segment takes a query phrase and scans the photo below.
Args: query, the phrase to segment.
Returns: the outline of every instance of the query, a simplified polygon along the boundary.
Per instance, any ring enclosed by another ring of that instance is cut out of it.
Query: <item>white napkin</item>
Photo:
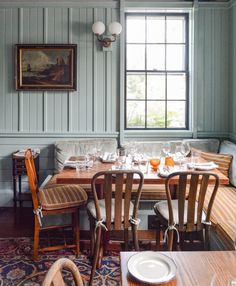
[[[166,166],[160,165],[158,168],[158,175],[162,177],[167,177],[173,172],[173,168],[168,167]]]
[[[102,157],[101,155],[101,160],[104,162],[115,162],[117,158],[116,154],[114,153],[105,152],[103,155]]]
[[[75,161],[65,160],[63,166],[64,164],[64,167],[76,168],[77,161]]]
[[[205,163],[189,163],[187,164],[188,168],[193,169],[206,171],[214,169],[220,167],[213,162],[207,162]]]

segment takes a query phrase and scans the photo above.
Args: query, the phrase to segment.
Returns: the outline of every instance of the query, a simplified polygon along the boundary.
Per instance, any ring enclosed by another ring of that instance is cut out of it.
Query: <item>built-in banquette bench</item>
[[[220,170],[229,175],[230,181],[230,186],[220,186],[216,197],[212,212],[212,227],[215,232],[222,242],[224,248],[229,249],[233,249],[236,236],[236,155],[236,144],[228,141],[221,142],[217,139],[186,139],[189,143],[191,148],[201,150],[201,156],[206,159],[213,161],[220,166]],[[64,161],[71,156],[82,154],[85,144],[88,151],[97,146],[101,146],[101,153],[106,152],[115,152],[117,147],[117,143],[116,139],[79,139],[74,141],[60,141],[55,143],[55,171],[56,173],[62,169]],[[165,199],[165,190],[163,185],[144,185],[143,189],[142,198],[144,200],[158,200]],[[150,156],[160,153],[162,147],[163,141],[153,142],[135,142],[135,146],[138,152],[144,153]],[[179,140],[177,141],[171,141],[171,152],[174,152],[174,147],[182,141]],[[88,192],[90,189],[90,185],[85,185],[83,186]],[[50,184],[54,184],[56,179],[55,175]],[[158,190],[155,196],[153,196],[153,189]]]

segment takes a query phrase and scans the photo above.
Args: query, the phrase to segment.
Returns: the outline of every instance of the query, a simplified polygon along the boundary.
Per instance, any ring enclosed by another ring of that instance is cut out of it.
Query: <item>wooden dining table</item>
[[[163,254],[168,256],[173,259],[177,267],[176,275],[174,279],[166,283],[158,284],[159,286],[163,285],[168,286],[235,286],[236,284],[231,284],[232,279],[236,278],[236,251],[192,251],[190,252],[160,252]],[[127,265],[128,261],[132,255],[136,254],[136,252],[120,252],[121,286],[145,286],[156,285],[142,282],[137,280],[129,274]]]
[[[96,162],[91,169],[79,170],[79,171],[75,169],[66,168],[60,171],[60,172],[57,176],[56,182],[59,184],[90,184],[92,178],[97,172],[102,171],[109,170],[112,168],[112,164],[108,163]],[[158,184],[165,184],[165,182],[166,178],[164,177],[159,176],[157,172],[152,170],[150,167],[145,175],[144,173],[144,184],[151,184],[149,185]],[[217,169],[212,170],[208,172],[213,172],[218,174],[221,186],[222,185],[224,185],[229,184],[229,180],[227,176],[226,176]],[[173,177],[172,183],[174,184],[178,183],[177,178],[175,180]],[[98,183],[98,184],[103,182],[102,177]]]

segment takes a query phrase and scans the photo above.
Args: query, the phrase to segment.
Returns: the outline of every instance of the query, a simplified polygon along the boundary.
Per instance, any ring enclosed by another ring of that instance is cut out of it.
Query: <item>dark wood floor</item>
[[[8,237],[25,237],[32,236],[33,234],[33,218],[32,209],[30,208],[17,208],[16,212],[15,213],[14,208],[0,208],[0,236],[1,238]]]
[[[32,212],[32,208],[28,207],[24,207],[22,208],[18,208],[14,212],[14,208],[0,208],[0,238],[13,237],[33,237],[33,219],[34,217]],[[147,249],[155,249],[155,231],[151,230],[147,231],[141,230],[139,233],[139,237],[142,241],[142,245]],[[89,231],[81,231],[81,248],[85,249],[89,248],[90,236]],[[190,246],[187,247],[186,250],[202,250],[197,248],[200,246],[195,245],[194,247]],[[113,244],[112,249],[117,249],[121,248]]]

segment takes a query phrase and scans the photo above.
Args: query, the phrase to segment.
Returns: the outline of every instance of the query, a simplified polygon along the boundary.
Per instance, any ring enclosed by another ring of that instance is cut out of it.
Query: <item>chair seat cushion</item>
[[[105,201],[106,200],[103,199],[99,200],[99,204],[100,208],[101,216],[104,222],[106,221],[106,216]],[[95,206],[94,201],[92,201],[87,204],[87,208],[91,215],[96,219],[96,210]],[[112,208],[111,221],[112,222],[114,222],[115,210],[115,199],[112,199],[111,208]],[[133,213],[133,210],[134,206],[132,202],[130,202],[129,216],[131,217]],[[122,200],[122,222],[124,219],[124,200]]]
[[[47,188],[54,188],[59,186],[66,185],[64,184],[58,184],[57,181],[58,174],[52,176],[51,177],[46,183],[43,187],[44,189]],[[80,184],[81,187],[87,192],[91,191],[91,184]],[[70,186],[73,184],[66,184],[68,186]]]
[[[87,195],[83,188],[77,185],[58,185],[60,186],[50,188],[40,189],[39,194],[38,192],[39,200],[44,211],[45,210],[55,210],[76,207],[86,203],[87,199]]]
[[[168,221],[169,219],[169,214],[168,205],[167,201],[161,201],[157,203],[156,203],[154,207],[154,212],[155,210],[156,214],[161,214],[161,215],[164,219]],[[172,204],[174,220],[175,224],[179,224],[178,211],[178,200],[172,200]],[[186,199],[185,203],[184,222],[185,225],[187,222],[187,214],[188,202]],[[197,207],[198,203],[196,201],[195,210],[195,214],[194,223],[197,223]],[[205,217],[205,213],[203,213],[202,216],[202,221],[204,221],[206,216]]]

